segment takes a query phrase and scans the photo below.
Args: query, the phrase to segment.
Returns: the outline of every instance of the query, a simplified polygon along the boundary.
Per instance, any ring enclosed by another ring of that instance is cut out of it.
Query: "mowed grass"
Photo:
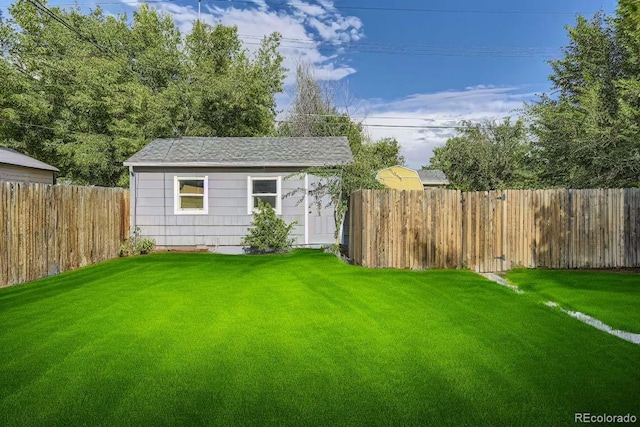
[[[574,412],[640,415],[640,347],[591,328],[526,296],[521,296],[467,271],[435,271],[423,272],[372,270],[346,265],[334,257],[315,251],[298,251],[285,256],[226,256],[206,254],[161,254],[117,260],[0,291],[0,425],[506,425],[574,425]]]
[[[509,272],[506,277],[508,281],[525,291],[538,296],[545,301],[552,301],[558,303],[563,308],[584,313],[596,318],[614,328],[635,333],[640,333],[640,274],[605,271],[570,270],[545,270],[517,269]]]

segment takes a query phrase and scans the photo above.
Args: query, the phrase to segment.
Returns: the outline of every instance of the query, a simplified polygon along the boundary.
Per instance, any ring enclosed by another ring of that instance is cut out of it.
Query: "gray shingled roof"
[[[45,163],[6,147],[0,147],[0,164],[6,164],[10,165],[26,167],[36,169],[46,170],[50,171],[59,172],[59,169]]]
[[[418,174],[424,186],[425,185],[447,185],[450,183],[448,179],[442,170],[418,170]]]
[[[353,157],[346,137],[323,137],[295,138],[273,137],[254,138],[250,137],[186,137],[177,139],[155,139],[123,163],[127,166],[217,166],[221,167],[242,166],[312,166],[335,165],[353,162]]]

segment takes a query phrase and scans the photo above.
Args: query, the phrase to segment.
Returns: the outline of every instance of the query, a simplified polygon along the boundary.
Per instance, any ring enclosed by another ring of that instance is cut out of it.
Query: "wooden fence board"
[[[0,190],[0,287],[18,284],[79,267],[103,261],[117,256],[120,244],[129,236],[129,190],[5,182],[1,182]]]
[[[640,189],[582,190],[515,190],[483,192],[463,192],[441,189],[431,189],[424,192],[402,192],[391,190],[363,190],[352,194],[350,206],[350,256],[356,263],[373,268],[457,268],[464,267],[477,271],[501,271],[514,267],[585,268],[640,267]],[[5,206],[8,195],[3,193],[0,205]],[[0,229],[3,236],[8,232],[6,228]]]

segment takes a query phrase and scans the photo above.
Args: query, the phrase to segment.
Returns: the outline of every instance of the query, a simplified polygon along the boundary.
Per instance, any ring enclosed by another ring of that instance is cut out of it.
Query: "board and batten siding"
[[[281,177],[281,192],[283,196],[296,189],[304,188],[305,182],[304,177],[287,178],[296,170],[250,169],[236,169],[230,170],[191,168],[180,168],[168,169],[135,167],[131,181],[131,228],[139,227],[144,236],[154,239],[158,247],[200,246],[215,247],[241,247],[243,237],[247,235],[253,216],[248,213],[248,177]],[[334,225],[333,210],[326,207],[328,201],[324,199],[320,212],[312,199],[308,200],[308,224],[305,228],[305,205],[302,192],[290,197],[285,197],[282,201],[282,211],[280,216],[287,223],[298,221],[291,234],[295,245],[305,245],[305,233],[308,237],[308,245],[314,246],[334,243]],[[175,177],[208,177],[208,214],[175,214],[174,205],[174,189]],[[310,186],[315,178],[309,176]]]
[[[55,184],[54,173],[53,171],[14,165],[0,164],[0,181],[33,183]]]

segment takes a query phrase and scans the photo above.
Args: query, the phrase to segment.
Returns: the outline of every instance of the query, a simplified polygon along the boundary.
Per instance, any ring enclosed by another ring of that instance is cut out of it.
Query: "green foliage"
[[[526,106],[525,111],[533,133],[532,154],[538,170],[540,186],[548,187],[596,188],[601,187],[628,187],[640,185],[640,141],[638,137],[640,120],[640,74],[637,67],[640,42],[640,33],[637,29],[638,15],[636,2],[620,1],[617,19],[606,18],[602,13],[596,14],[591,21],[579,16],[575,27],[568,27],[570,42],[564,50],[564,57],[551,62],[553,73],[550,77],[556,97],[542,95],[536,103]]]
[[[623,61],[622,70],[625,76],[632,77],[637,80],[640,76],[640,4],[635,0],[618,0],[617,16],[614,21],[613,25],[616,29],[616,43],[622,49]]]
[[[603,84],[599,88],[601,97],[609,102],[608,106],[611,112],[615,112],[616,89],[615,84],[616,80],[621,77],[621,52],[616,42],[615,30],[612,25],[612,21],[601,12],[595,15],[590,21],[579,15],[575,27],[567,27],[570,44],[564,48],[564,57],[550,62],[553,72],[549,77],[554,89],[560,91],[560,98],[566,98],[576,103],[583,89],[599,82]]]
[[[249,253],[283,253],[288,252],[291,248],[294,240],[290,238],[290,233],[297,222],[295,221],[287,225],[285,221],[277,216],[275,210],[268,204],[266,204],[259,200],[257,209],[254,215],[254,219],[252,223],[252,228],[248,228],[249,234],[243,240],[243,244]]]
[[[155,246],[155,241],[151,239],[142,236],[140,228],[136,227],[133,234],[122,244],[119,250],[119,256],[124,257],[140,255],[145,254],[152,252]]]
[[[253,56],[242,48],[236,27],[212,26],[196,21],[191,32],[184,38],[171,17],[145,5],[134,12],[131,20],[126,15],[110,16],[99,8],[86,15],[77,8],[66,10],[51,6],[52,11],[81,34],[74,33],[27,2],[20,0],[10,7],[9,14],[0,20],[0,48],[5,54],[0,57],[0,139],[12,147],[61,169],[61,176],[75,183],[107,186],[126,185],[128,177],[122,162],[154,138],[188,136],[260,136],[273,134],[276,111],[275,94],[282,90],[283,78],[282,57],[277,51],[279,37],[276,33],[266,38]]]
[[[530,188],[536,185],[536,175],[530,156],[530,144],[527,137],[526,127],[521,119],[512,124],[509,118],[500,123],[488,122],[481,124],[464,123],[466,127],[460,130],[457,136],[449,139],[443,147],[435,148],[430,167],[443,170],[453,187],[465,191],[477,191],[510,188]]]

